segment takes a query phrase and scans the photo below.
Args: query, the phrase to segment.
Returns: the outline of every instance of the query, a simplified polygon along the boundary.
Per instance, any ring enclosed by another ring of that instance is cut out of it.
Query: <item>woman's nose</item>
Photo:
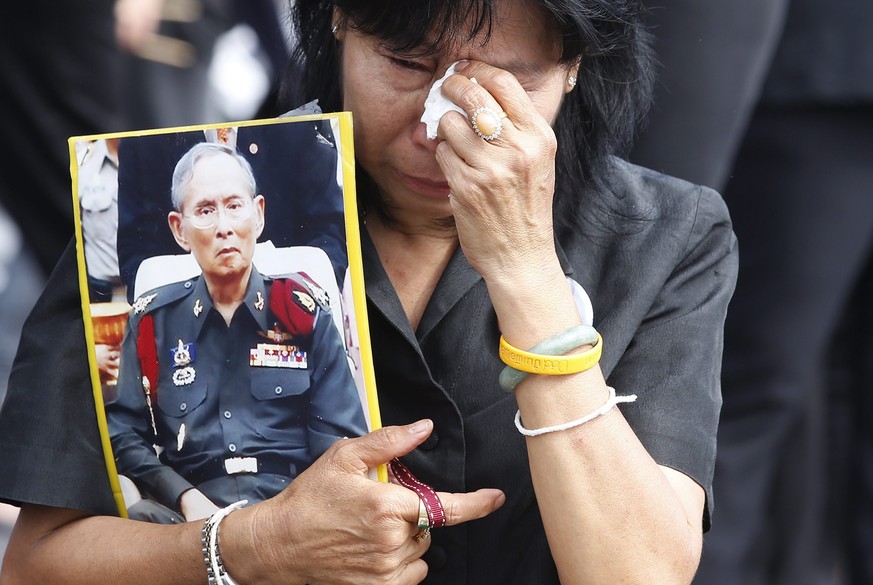
[[[426,125],[418,121],[414,130],[413,131],[413,140],[414,144],[421,146],[433,153],[435,152],[436,148],[439,143],[439,139],[428,139],[427,136]]]

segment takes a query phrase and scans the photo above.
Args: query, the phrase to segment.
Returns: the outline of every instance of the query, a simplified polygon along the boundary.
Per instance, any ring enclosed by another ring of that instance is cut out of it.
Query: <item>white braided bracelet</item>
[[[201,534],[202,549],[207,570],[209,585],[239,585],[236,581],[231,578],[224,568],[219,549],[218,536],[219,525],[226,516],[247,504],[248,500],[242,500],[226,507],[216,512],[205,521]]]
[[[519,432],[523,435],[531,437],[561,431],[580,426],[597,418],[609,412],[616,404],[633,402],[637,399],[637,395],[617,396],[613,387],[608,387],[610,395],[606,402],[600,407],[591,413],[581,418],[562,424],[535,429],[527,429],[521,424],[520,411],[517,411],[515,418],[515,425]]]

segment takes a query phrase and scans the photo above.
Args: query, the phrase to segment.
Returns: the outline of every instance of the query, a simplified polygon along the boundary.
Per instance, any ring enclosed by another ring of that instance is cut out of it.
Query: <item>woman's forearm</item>
[[[78,511],[24,504],[8,546],[0,582],[4,585],[47,583],[62,585],[105,583],[124,583],[128,585],[172,585],[201,584],[207,582],[200,542],[201,523],[162,525],[103,516],[85,516]]]
[[[616,407],[602,416],[570,429],[526,438],[534,487],[551,549],[564,584],[661,583],[690,583],[699,559],[702,536],[703,489],[679,472],[666,472],[652,459]],[[539,275],[540,286],[525,285],[514,278],[512,288],[489,283],[502,332],[509,342],[524,349],[580,323],[562,273],[555,271],[555,277]],[[579,419],[603,406],[610,394],[598,366],[585,372],[567,376],[528,375],[515,389],[523,426],[530,429],[552,426]],[[618,394],[633,393],[633,389],[619,389]]]

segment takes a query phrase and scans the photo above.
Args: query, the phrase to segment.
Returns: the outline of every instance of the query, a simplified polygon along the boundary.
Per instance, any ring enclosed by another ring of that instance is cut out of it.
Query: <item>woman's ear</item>
[[[257,220],[256,235],[256,239],[260,237],[262,233],[265,226],[265,199],[262,195],[258,195],[254,198],[254,202],[256,206]]]
[[[177,211],[173,211],[168,214],[168,223],[175,240],[180,247],[187,252],[191,251],[190,245],[187,240],[184,234],[181,223],[182,223],[182,215]]]

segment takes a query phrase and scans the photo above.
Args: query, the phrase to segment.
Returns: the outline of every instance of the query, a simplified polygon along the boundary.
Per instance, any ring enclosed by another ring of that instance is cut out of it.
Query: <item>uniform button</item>
[[[283,391],[283,388],[280,386],[276,386],[274,391],[277,395],[281,395]]]
[[[184,284],[184,288],[189,289],[194,284],[190,281],[186,281]]]
[[[430,436],[421,444],[420,444],[419,448],[424,451],[431,451],[437,448],[440,441],[440,437],[436,432],[432,432]]]
[[[229,419],[232,417],[232,413],[228,410],[227,410],[223,412],[225,419]]]
[[[229,443],[228,449],[231,453],[235,453],[237,449],[237,447],[235,444],[231,443],[230,445]]]
[[[231,361],[228,357],[228,359],[225,359],[225,364],[227,368],[230,368],[231,366]]]
[[[181,403],[179,407],[182,412],[183,410],[183,412],[187,410],[187,404],[183,402],[184,403]]]

